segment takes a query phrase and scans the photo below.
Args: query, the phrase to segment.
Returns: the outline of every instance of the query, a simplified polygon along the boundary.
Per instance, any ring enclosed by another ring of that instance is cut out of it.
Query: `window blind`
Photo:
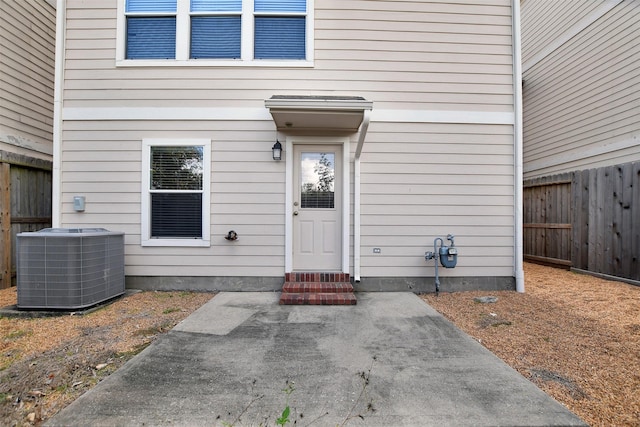
[[[195,16],[191,18],[191,58],[228,58],[235,59],[241,57],[241,16]]]
[[[191,12],[228,12],[235,11],[240,12],[242,9],[242,0],[191,0]]]
[[[175,58],[176,40],[176,17],[127,17],[127,32],[126,55],[126,59],[164,59]]]
[[[278,17],[262,16],[255,19],[254,57],[257,59],[305,59],[306,55],[306,17]]]
[[[255,0],[254,7],[255,12],[306,12],[306,0]]]
[[[202,238],[202,193],[151,193],[151,238]]]
[[[170,12],[177,12],[177,0],[127,0],[125,8],[126,12],[137,13],[145,13]]]
[[[203,146],[155,146],[151,148],[151,189],[156,190],[202,190],[203,158]]]

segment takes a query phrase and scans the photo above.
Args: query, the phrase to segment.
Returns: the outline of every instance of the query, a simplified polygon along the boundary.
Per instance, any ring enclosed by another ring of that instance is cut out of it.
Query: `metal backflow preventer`
[[[455,246],[454,241],[455,236],[449,233],[446,238],[450,242],[450,246],[445,246],[443,239],[439,237],[434,239],[434,247],[433,252],[429,251],[425,253],[425,260],[430,261],[428,260],[434,259],[435,267],[435,285],[436,293],[438,293],[440,284],[438,272],[438,259],[441,265],[446,268],[454,268],[457,263],[458,252]],[[438,246],[438,241],[440,245]]]

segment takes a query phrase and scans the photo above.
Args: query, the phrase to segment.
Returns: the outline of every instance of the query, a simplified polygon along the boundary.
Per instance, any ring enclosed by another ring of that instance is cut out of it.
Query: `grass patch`
[[[169,314],[175,312],[182,311],[180,310],[182,309],[173,307],[174,308],[168,308],[164,310],[163,309],[163,314]]]
[[[137,330],[133,335],[140,336],[151,336],[166,332],[172,328],[174,324],[170,322],[165,322],[158,325],[155,325],[150,327]]]
[[[6,335],[5,338],[8,340],[16,340],[32,334],[32,330],[15,330]]]
[[[21,356],[21,352],[16,349],[9,351],[0,355],[0,372],[5,370],[9,368],[16,362],[20,360]]]
[[[116,358],[123,359],[127,360],[140,353],[141,352],[150,345],[151,342],[147,342],[142,344],[138,345],[133,348],[132,349],[117,353],[115,356]]]

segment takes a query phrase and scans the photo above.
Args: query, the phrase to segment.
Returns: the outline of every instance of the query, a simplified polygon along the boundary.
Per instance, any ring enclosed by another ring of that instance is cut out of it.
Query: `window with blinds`
[[[133,0],[126,0],[125,7],[126,28],[125,59],[231,59],[235,60],[272,59],[307,60],[308,7],[307,0]]]
[[[188,238],[201,239],[203,235],[203,146],[150,146],[150,186],[149,190],[150,204],[150,238],[154,239],[169,238]]]
[[[176,28],[177,0],[127,0],[125,10],[127,15],[126,46],[126,59],[174,59],[176,55]]]

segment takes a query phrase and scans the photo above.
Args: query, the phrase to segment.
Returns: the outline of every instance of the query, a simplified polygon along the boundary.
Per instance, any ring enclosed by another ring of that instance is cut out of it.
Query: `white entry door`
[[[342,251],[342,145],[294,145],[293,182],[293,270],[298,271],[341,271]]]

